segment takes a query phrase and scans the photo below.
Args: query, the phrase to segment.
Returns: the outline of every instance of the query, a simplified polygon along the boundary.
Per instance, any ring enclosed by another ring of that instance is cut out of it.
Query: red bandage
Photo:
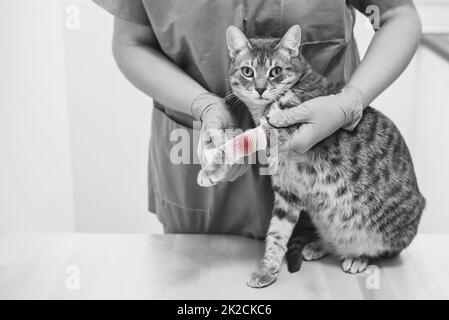
[[[233,138],[228,141],[223,145],[217,149],[209,150],[205,155],[208,162],[217,151],[221,151],[225,153],[226,159],[225,160],[227,164],[233,164],[237,163],[240,159],[244,157],[254,153],[260,150],[265,150],[267,146],[267,140],[264,128],[259,127],[255,128],[247,131]]]

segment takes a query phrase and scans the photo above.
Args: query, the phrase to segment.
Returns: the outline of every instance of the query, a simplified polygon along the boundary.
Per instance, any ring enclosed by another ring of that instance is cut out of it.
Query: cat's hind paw
[[[367,268],[369,260],[366,258],[360,257],[358,258],[345,258],[342,263],[342,267],[343,271],[347,273],[354,274],[362,272]]]
[[[277,280],[277,273],[272,272],[272,271],[265,269],[261,269],[256,271],[251,275],[251,276],[247,283],[248,286],[254,288],[261,288],[266,287],[270,285]]]
[[[327,254],[325,250],[321,247],[317,241],[313,241],[304,246],[303,250],[302,251],[302,256],[303,260],[307,261],[311,261],[320,259],[326,255]]]

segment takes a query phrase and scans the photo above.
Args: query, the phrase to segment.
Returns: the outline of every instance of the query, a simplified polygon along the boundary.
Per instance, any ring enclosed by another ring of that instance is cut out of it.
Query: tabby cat
[[[410,154],[403,138],[393,122],[377,110],[367,106],[360,122],[353,131],[339,130],[303,154],[292,151],[278,153],[277,171],[272,174],[272,183],[275,194],[273,214],[266,239],[266,248],[260,269],[253,274],[248,282],[250,287],[264,287],[275,281],[285,255],[288,242],[301,213],[308,214],[317,232],[317,238],[301,248],[303,260],[316,260],[327,254],[333,254],[342,260],[342,267],[345,272],[352,273],[362,272],[367,266],[370,259],[395,256],[408,246],[416,234],[421,215],[425,205],[425,200],[419,191]],[[248,40],[238,28],[230,26],[227,31],[227,40],[231,58],[229,74],[233,94],[247,106],[256,124],[270,128],[265,116],[274,108],[290,108],[315,97],[333,94],[340,90],[337,86],[313,70],[300,52],[301,29],[298,25],[290,28],[282,39],[272,38],[256,38]],[[199,175],[199,184],[210,185],[213,175],[215,184],[226,175],[227,165],[211,162],[205,166]],[[288,139],[299,124],[278,130],[280,140]]]

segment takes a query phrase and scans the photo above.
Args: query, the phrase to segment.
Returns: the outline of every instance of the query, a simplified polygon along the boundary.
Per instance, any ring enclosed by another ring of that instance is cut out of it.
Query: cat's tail
[[[295,239],[291,239],[288,245],[288,249],[286,255],[286,259],[289,273],[294,273],[300,270],[302,263],[302,251],[304,247],[304,244],[300,241],[295,241]]]
[[[317,235],[316,230],[310,218],[309,213],[305,211],[301,211],[299,219],[294,229],[287,245],[286,258],[289,272],[292,273],[299,271],[301,267],[302,263],[302,252],[304,247],[309,243],[317,239]]]

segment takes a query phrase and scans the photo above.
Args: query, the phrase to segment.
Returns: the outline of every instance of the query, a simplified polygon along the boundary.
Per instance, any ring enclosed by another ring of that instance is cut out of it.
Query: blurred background
[[[0,138],[0,234],[12,232],[137,232],[160,233],[162,229],[156,218],[147,211],[147,160],[152,100],[131,86],[120,73],[114,63],[111,51],[112,17],[89,0],[0,0]],[[419,232],[430,233],[449,232],[449,203],[445,197],[449,178],[449,40],[449,0],[415,0],[423,21],[425,37],[414,59],[406,71],[396,83],[372,104],[394,120],[405,137],[412,154],[421,190],[427,199],[427,206]],[[369,20],[358,14],[356,32],[361,54],[365,52],[373,33]]]

